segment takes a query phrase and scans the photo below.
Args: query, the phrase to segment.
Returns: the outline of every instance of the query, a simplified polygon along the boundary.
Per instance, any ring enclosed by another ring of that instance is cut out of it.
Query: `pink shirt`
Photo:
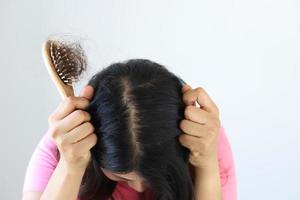
[[[48,131],[40,140],[32,155],[29,163],[27,169],[23,186],[23,192],[28,191],[36,191],[43,192],[52,174],[55,169],[58,162],[56,155],[57,148],[55,143],[50,136]],[[218,150],[218,156],[220,176],[222,188],[222,200],[236,200],[237,196],[235,168],[232,151],[231,150],[230,144],[227,138],[224,128],[221,125],[217,148]],[[124,182],[118,182],[117,186],[112,195],[117,200],[123,200],[127,199],[132,200],[140,200],[140,193],[136,191]]]

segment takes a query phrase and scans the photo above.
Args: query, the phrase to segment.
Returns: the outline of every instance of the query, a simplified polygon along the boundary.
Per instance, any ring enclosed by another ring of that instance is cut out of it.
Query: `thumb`
[[[82,97],[84,97],[90,100],[92,99],[94,91],[94,88],[90,85],[88,85],[84,87],[81,91],[79,96]]]

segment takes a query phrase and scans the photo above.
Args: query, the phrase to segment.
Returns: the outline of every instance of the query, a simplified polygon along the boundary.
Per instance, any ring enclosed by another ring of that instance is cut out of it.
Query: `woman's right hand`
[[[93,95],[93,87],[88,85],[82,89],[79,97],[74,96],[65,98],[59,105],[55,111],[48,117],[49,129],[50,133],[56,144],[60,153],[60,158],[59,162],[65,166],[69,170],[85,170],[89,163],[91,158],[91,154],[90,149],[96,144],[97,140],[93,125],[90,123],[91,117],[89,113],[83,110],[83,109],[87,107]]]

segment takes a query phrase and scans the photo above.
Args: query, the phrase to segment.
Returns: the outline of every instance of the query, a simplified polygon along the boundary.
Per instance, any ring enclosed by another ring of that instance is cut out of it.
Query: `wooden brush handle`
[[[43,45],[43,51],[42,49],[43,57],[44,61],[51,78],[52,79],[60,94],[63,99],[69,96],[74,96],[74,91],[72,86],[67,85],[62,81],[58,75],[54,65],[51,58],[50,53],[50,45],[48,41],[46,41]]]

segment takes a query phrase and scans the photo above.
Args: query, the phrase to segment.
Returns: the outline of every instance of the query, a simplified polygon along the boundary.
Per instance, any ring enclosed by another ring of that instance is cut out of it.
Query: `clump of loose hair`
[[[80,43],[61,40],[49,40],[50,48],[50,53],[51,59],[58,74],[61,79],[65,84],[73,86],[72,85],[72,83],[79,81],[80,78],[84,70],[85,72],[87,68],[87,58]]]

